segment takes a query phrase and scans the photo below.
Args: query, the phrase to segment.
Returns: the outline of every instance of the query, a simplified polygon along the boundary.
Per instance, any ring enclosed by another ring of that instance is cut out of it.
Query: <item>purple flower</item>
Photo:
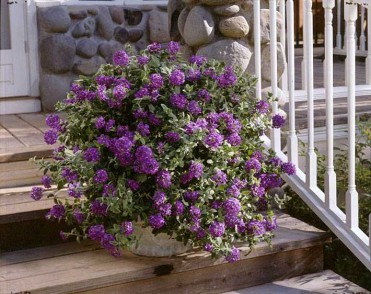
[[[209,231],[212,236],[216,237],[220,237],[224,234],[225,230],[225,224],[223,222],[213,221],[213,222],[209,227]]]
[[[100,159],[100,153],[98,149],[93,147],[90,147],[86,149],[83,154],[83,158],[88,162],[98,162]]]
[[[290,162],[286,162],[288,163],[283,163],[281,167],[283,172],[289,175],[294,175],[296,172],[296,168],[294,164]]]
[[[45,143],[50,144],[48,145],[52,145],[56,143],[58,138],[58,136],[57,132],[53,129],[52,130],[48,130],[44,135],[44,139]]]
[[[52,183],[52,179],[47,175],[44,175],[41,179],[41,183],[43,184],[45,188],[51,188]]]
[[[202,56],[201,56],[194,55],[189,58],[189,63],[194,63],[198,66],[200,66],[207,62],[207,58]]]
[[[185,127],[185,131],[187,135],[191,135],[197,131],[201,129],[200,126],[199,126],[194,122],[189,122]]]
[[[201,129],[206,129],[208,127],[208,123],[206,119],[204,118],[198,118],[196,121],[196,126]]]
[[[104,235],[105,233],[105,229],[103,225],[99,224],[98,225],[94,225],[90,227],[89,226],[88,233],[88,237],[93,240],[96,241],[100,241]]]
[[[154,229],[159,229],[165,225],[165,220],[161,214],[157,214],[155,215],[150,215],[148,221],[150,226]]]
[[[117,98],[117,101],[121,102],[126,96],[126,90],[124,85],[120,84],[116,86],[115,86],[112,92],[113,92],[113,95],[116,100]]]
[[[215,209],[215,210],[219,209],[222,205],[222,202],[220,201],[213,201],[211,204],[211,208]]]
[[[242,219],[240,219],[239,221],[238,219],[237,225],[237,229],[238,233],[244,233],[246,230],[246,225]]]
[[[166,198],[166,194],[164,192],[160,191],[156,191],[153,197],[152,196],[153,202],[153,207],[157,209],[164,204],[165,204]]]
[[[266,218],[265,219],[265,226],[267,231],[272,231],[276,229],[277,229],[278,225],[277,224],[277,219],[275,218],[270,219]]]
[[[95,123],[96,128],[99,129],[103,129],[105,128],[105,124],[106,124],[105,120],[103,116],[99,116],[101,117],[98,117]]]
[[[209,102],[211,99],[211,95],[208,91],[207,89],[202,89],[198,91],[197,96],[200,100],[202,100],[206,102]]]
[[[138,122],[140,123],[137,126],[137,131],[141,136],[145,137],[150,135],[150,129],[149,125],[142,122]]]
[[[265,226],[264,222],[262,222],[257,220],[253,220],[249,222],[247,227],[250,234],[254,234],[256,236],[261,236],[265,234],[266,232]]]
[[[68,168],[64,168],[61,173],[62,177],[64,177],[65,178],[67,182],[72,182],[77,181],[79,177],[77,172],[75,171],[73,171]]]
[[[104,146],[108,148],[111,144],[111,140],[109,136],[107,135],[102,134],[98,137],[97,138],[97,143]]]
[[[264,156],[261,151],[257,150],[256,152],[255,150],[251,156],[252,157],[253,157],[259,160],[264,160]]]
[[[139,146],[136,151],[135,156],[137,160],[143,160],[149,158],[151,158],[153,156],[153,152],[151,148],[145,145],[141,145],[143,146]]]
[[[199,179],[202,175],[203,171],[203,167],[204,167],[202,163],[194,161],[192,161],[190,166],[189,169],[189,173],[192,177],[193,178]]]
[[[185,76],[184,72],[178,69],[176,69],[172,71],[169,77],[169,81],[172,85],[177,86],[179,86],[185,83]]]
[[[233,146],[237,146],[241,144],[241,138],[238,133],[233,133],[227,136],[227,138],[228,143],[229,143]]]
[[[68,186],[68,195],[75,198],[80,198],[82,194],[80,190],[80,183],[70,183]]]
[[[237,215],[233,214],[226,214],[224,218],[225,223],[228,228],[234,228],[237,223],[239,219],[238,219]]]
[[[232,67],[228,66],[225,69],[224,73],[217,77],[218,85],[220,87],[228,87],[232,86],[237,82],[237,78],[233,71]]]
[[[191,82],[193,82],[199,80],[201,78],[201,74],[200,70],[196,69],[197,70],[189,69],[187,75],[187,80]]]
[[[102,246],[105,250],[112,251],[117,248],[115,246],[113,243],[115,240],[114,236],[110,234],[106,233],[102,236],[100,241]]]
[[[150,94],[149,89],[147,87],[143,87],[141,88],[134,94],[135,98],[142,98],[146,96],[149,96]]]
[[[206,237],[206,231],[204,229],[200,228],[199,228],[196,233],[196,238],[199,239],[204,239],[202,238]]]
[[[281,159],[280,158],[275,156],[276,157],[271,158],[269,161],[269,163],[273,165],[273,166],[280,167],[282,164],[283,163]]]
[[[186,191],[184,194],[184,199],[188,202],[196,202],[199,197],[199,192],[197,191]]]
[[[261,100],[256,103],[256,111],[260,114],[266,114],[268,111],[270,106],[268,102],[263,100]]]
[[[120,138],[113,141],[115,150],[117,152],[125,152],[130,151],[132,147],[134,144],[132,140],[125,136],[121,137]]]
[[[158,210],[162,216],[170,216],[171,214],[172,205],[170,203],[166,203],[162,205],[158,208]]]
[[[63,205],[54,205],[47,214],[46,216],[48,219],[52,218],[60,220],[65,216],[65,209]]]
[[[278,114],[277,114],[272,117],[272,127],[275,128],[281,128],[285,123],[285,118],[282,116]]]
[[[155,74],[151,74],[149,78],[150,78],[150,82],[151,86],[155,89],[159,89],[160,88],[164,85],[164,81],[162,76],[160,74],[154,73]]]
[[[235,178],[233,181],[233,185],[234,185],[239,189],[244,189],[247,185],[247,181],[246,179],[242,180],[238,179],[240,178]]]
[[[259,186],[255,184],[253,184],[250,189],[251,192],[253,196],[258,197],[263,197],[265,193],[265,188],[261,186]]]
[[[180,48],[179,47],[179,43],[172,41],[170,41],[167,47],[168,51],[168,52],[170,55],[174,55],[178,52]]]
[[[128,221],[123,221],[121,224],[121,229],[122,233],[126,236],[130,236],[134,231],[134,228],[132,222]]]
[[[215,150],[222,144],[224,139],[223,135],[220,134],[214,131],[212,131],[206,136],[204,140],[204,144],[210,148],[211,150]]]
[[[229,255],[228,254],[225,258],[227,262],[232,263],[236,262],[236,261],[240,260],[240,250],[237,248],[236,248],[233,246],[232,250]]]
[[[58,115],[54,114],[49,114],[46,118],[46,125],[53,129],[60,130],[61,126],[60,125],[60,117]]]
[[[183,203],[179,200],[178,199],[175,203],[173,210],[174,210],[174,214],[179,216],[182,215],[183,215],[185,207]]]
[[[153,43],[147,46],[148,51],[151,53],[156,53],[160,52],[161,48],[161,45],[159,43],[153,42]]]
[[[282,185],[282,180],[278,175],[274,174],[261,174],[260,176],[259,174],[260,181],[260,185],[265,188],[273,188],[278,187]]]
[[[156,175],[156,181],[157,185],[161,188],[166,189],[170,188],[172,184],[172,180],[170,172],[169,172],[165,170],[160,170]]]
[[[148,117],[148,120],[151,125],[157,126],[161,125],[162,121],[161,118],[157,117],[155,114],[151,113],[150,113]]]
[[[100,216],[106,216],[108,212],[108,208],[107,204],[102,203],[97,199],[96,199],[92,201],[90,207],[90,211],[94,214]]]
[[[130,178],[127,182],[128,187],[133,191],[136,191],[140,189],[140,183],[135,180],[131,179]]]
[[[225,185],[227,182],[227,174],[222,171],[218,170],[215,175],[213,175],[211,179],[219,186],[221,185]]]
[[[113,127],[114,127],[116,122],[115,121],[114,119],[109,119],[106,123],[105,127],[105,131],[107,132],[111,131]]]
[[[103,169],[98,169],[100,170],[97,170],[94,177],[94,181],[95,183],[99,183],[103,184],[104,183],[108,180],[108,175],[107,171]]]
[[[169,132],[165,134],[165,138],[167,142],[171,143],[175,143],[179,141],[180,139],[180,135],[176,132]]]
[[[150,59],[149,57],[145,56],[138,56],[137,58],[139,66],[140,65],[144,65],[148,63]]]
[[[85,216],[79,209],[75,209],[72,214],[75,219],[76,220],[78,224],[80,224],[85,220]]]
[[[260,164],[259,160],[253,157],[252,156],[245,164],[245,170],[248,172],[252,171],[253,169],[255,173],[256,173],[260,172],[261,168],[261,164]]]
[[[152,175],[156,174],[159,168],[159,165],[157,161],[153,158],[145,158],[147,159],[140,160],[136,160],[134,163],[134,171],[140,173]]]
[[[30,197],[34,200],[40,200],[42,198],[44,189],[41,187],[32,187],[31,194],[30,192]]]
[[[172,106],[182,110],[186,108],[187,103],[187,99],[185,95],[183,94],[172,94],[170,97],[170,103]]]
[[[238,197],[241,193],[239,188],[235,185],[233,185],[227,189],[227,193],[232,196],[234,197]]]
[[[213,247],[210,243],[207,243],[206,245],[205,243],[204,250],[208,252],[212,252],[214,248]]]
[[[202,113],[200,112],[202,111],[200,106],[199,105],[197,101],[193,100],[191,101],[190,101],[187,107],[187,110],[192,114],[196,116]]]
[[[231,214],[236,215],[241,209],[241,204],[239,200],[233,197],[229,198],[224,202],[223,207],[226,213],[227,214]]]
[[[117,51],[116,51],[113,56],[113,62],[115,65],[122,66],[127,66],[129,63],[129,56],[125,51],[121,50]]]
[[[116,193],[116,189],[114,185],[111,183],[104,185],[103,190],[103,196],[106,197],[114,197]]]

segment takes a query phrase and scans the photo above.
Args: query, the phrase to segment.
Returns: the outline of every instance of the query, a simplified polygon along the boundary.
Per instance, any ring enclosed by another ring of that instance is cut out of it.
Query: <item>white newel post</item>
[[[288,69],[287,67],[288,75],[289,101],[289,126],[288,149],[288,157],[291,162],[297,166],[298,164],[298,139],[296,134],[295,117],[295,55],[294,22],[294,5],[293,0],[287,0],[287,38],[288,60]]]
[[[325,180],[325,199],[326,207],[333,211],[337,204],[336,191],[336,174],[334,170],[334,155],[333,151],[334,147],[333,140],[334,142],[333,127],[333,106],[334,108],[333,99],[333,25],[332,23],[333,19],[333,9],[335,5],[335,0],[323,0],[323,6],[325,10],[325,69],[326,67],[325,75],[326,85],[325,83],[326,101],[326,108],[327,152],[327,162]]]
[[[270,46],[271,70],[271,85],[273,97],[277,97],[278,90],[277,65],[277,31],[276,22],[277,16],[276,18],[277,10],[277,0],[269,0],[270,18],[270,27],[271,31]],[[272,128],[271,135],[272,149],[276,151],[281,151],[280,129]],[[273,115],[278,114],[278,102],[273,102],[272,107]]]
[[[306,37],[304,41],[304,45],[306,49],[305,52],[307,56],[306,68],[307,92],[307,99],[308,107],[307,114],[308,136],[308,146],[306,158],[306,182],[309,188],[313,188],[317,187],[317,157],[315,153],[314,142],[314,97],[313,66],[313,23],[312,4],[312,0],[304,0],[305,19],[306,23],[305,29],[306,33]]]
[[[354,229],[358,228],[358,194],[356,190],[355,177],[355,73],[356,75],[355,66],[356,47],[355,40],[355,23],[357,19],[357,4],[345,3],[344,6],[345,18],[347,30],[347,34],[346,38],[347,42],[347,68],[349,72],[347,76],[348,96],[348,174],[348,189],[346,195],[346,221],[347,225],[350,229]]]
[[[370,6],[367,10],[367,28],[368,26],[367,35],[367,50],[366,67],[366,84],[371,85],[371,8]]]
[[[260,0],[254,0],[254,38],[255,70],[255,74],[257,78],[256,91],[256,98],[261,101],[261,35],[260,28],[261,19],[260,10]]]

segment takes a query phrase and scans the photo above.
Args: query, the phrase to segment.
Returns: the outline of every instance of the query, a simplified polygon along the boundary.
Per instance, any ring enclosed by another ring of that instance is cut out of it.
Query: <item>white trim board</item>
[[[18,98],[4,99],[0,99],[0,115],[10,114],[27,113],[40,112],[41,110],[41,103],[39,98],[31,97],[16,97]]]

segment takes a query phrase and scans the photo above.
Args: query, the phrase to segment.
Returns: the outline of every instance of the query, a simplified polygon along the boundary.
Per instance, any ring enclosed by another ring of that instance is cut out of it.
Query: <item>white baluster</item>
[[[345,18],[347,29],[347,61],[349,74],[347,75],[348,95],[348,166],[348,189],[346,193],[346,222],[348,227],[352,229],[358,228],[358,194],[356,190],[355,177],[355,103],[355,63],[356,49],[354,36],[355,30],[355,22],[357,19],[357,4],[349,4],[345,3],[344,6]]]
[[[342,49],[342,43],[341,26],[341,20],[342,22],[341,13],[341,0],[337,0],[337,27],[336,44],[336,48],[340,50]]]
[[[297,166],[298,164],[298,139],[296,134],[295,121],[295,50],[294,27],[294,5],[293,0],[287,0],[287,36],[288,58],[288,76],[289,98],[289,125],[288,148],[288,157],[291,162]]]
[[[277,97],[278,87],[277,80],[277,35],[276,20],[276,16],[277,0],[269,0],[270,18],[270,32],[271,38],[270,42],[271,74],[271,85],[273,97]],[[279,129],[272,128],[271,135],[272,149],[276,151],[281,151],[280,133]],[[278,103],[273,101],[272,105],[273,115],[278,114]]]
[[[362,6],[361,9],[361,26],[360,43],[360,51],[362,51],[362,52],[366,51],[366,44],[365,27],[365,14],[366,10],[364,6]]]
[[[261,21],[260,6],[260,0],[254,0],[254,40],[255,62],[255,75],[258,80],[257,79],[256,90],[256,97],[259,101],[261,98],[261,36],[260,25]]]
[[[313,23],[312,4],[312,0],[305,0],[304,3],[305,14],[306,26],[306,37],[304,41],[304,45],[306,49],[307,61],[306,65],[307,91],[307,98],[308,108],[307,112],[308,132],[308,146],[306,160],[306,182],[309,188],[315,188],[317,185],[317,157],[315,153],[314,146],[314,98],[313,65]]]
[[[367,50],[366,67],[366,84],[371,85],[371,7],[369,7],[367,10],[367,25],[368,29],[367,38]],[[369,5],[370,6],[371,6],[371,4]]]
[[[326,85],[325,83],[326,109],[327,150],[327,163],[325,179],[325,200],[326,206],[333,211],[337,204],[336,193],[336,174],[334,170],[334,164],[333,143],[334,139],[333,132],[333,83],[333,27],[332,23],[333,19],[333,15],[332,11],[335,5],[335,0],[323,0],[323,6],[325,10],[325,69],[326,67],[325,75]]]
[[[307,89],[307,79],[306,74],[307,70],[306,69],[307,63],[307,59],[306,46],[304,45],[306,38],[306,30],[307,24],[306,17],[307,17],[305,12],[303,14],[303,59],[301,63],[301,73],[302,89],[305,90]],[[303,7],[303,11],[305,11],[305,2],[307,0],[303,0],[302,3]]]
[[[282,19],[282,27],[280,33],[280,43],[282,44],[283,52],[286,52],[286,15],[285,0],[281,0],[280,2],[279,9]],[[284,70],[280,83],[280,87],[283,92],[287,92],[288,86],[288,78],[287,67],[286,64]]]

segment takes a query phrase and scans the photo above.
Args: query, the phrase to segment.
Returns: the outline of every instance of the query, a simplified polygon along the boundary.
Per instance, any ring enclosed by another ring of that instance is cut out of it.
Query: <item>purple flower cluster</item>
[[[227,174],[222,171],[218,170],[215,175],[213,175],[211,179],[219,186],[221,185],[225,185],[227,182]]]
[[[96,171],[94,178],[94,182],[97,183],[101,184],[105,183],[108,179],[108,175],[107,171],[103,169],[100,169]]]
[[[165,138],[167,142],[171,143],[175,143],[179,141],[180,140],[180,136],[179,133],[175,132],[169,132],[165,134]]]
[[[170,172],[166,170],[160,170],[156,175],[156,181],[157,185],[161,188],[166,189],[170,188],[172,184],[172,178]]]
[[[169,77],[169,81],[172,85],[177,86],[179,86],[185,83],[185,76],[184,72],[178,69],[176,69],[172,71]]]
[[[33,200],[40,200],[42,198],[44,189],[41,187],[32,187],[31,191],[30,196]]]
[[[164,81],[163,77],[159,74],[155,73],[156,74],[151,74],[150,77],[150,83],[151,87],[155,88],[153,89],[158,89],[162,87],[164,85]]]
[[[101,202],[100,200],[96,199],[92,201],[90,207],[90,212],[98,216],[106,216],[108,212],[108,208],[107,204]]]
[[[94,225],[88,228],[88,237],[93,240],[95,241],[99,241],[104,249],[105,249],[110,252],[111,255],[115,256],[119,256],[120,254],[119,249],[114,245],[115,239],[113,235],[106,233],[104,226],[100,224],[96,225]]]
[[[236,261],[240,260],[240,250],[237,248],[233,247],[232,250],[229,255],[227,255],[225,259],[226,259],[227,262],[232,263],[236,262]]]
[[[149,225],[154,229],[158,229],[162,228],[165,224],[165,220],[161,214],[157,214],[153,215],[150,215],[148,219]]]
[[[227,214],[235,215],[239,213],[241,209],[241,204],[239,200],[233,197],[230,197],[232,198],[228,198],[223,204],[223,207],[225,211],[226,215]]]
[[[168,53],[171,55],[173,55],[177,54],[180,48],[179,45],[179,43],[172,41],[170,41],[167,47]]]
[[[60,221],[65,215],[66,212],[64,206],[59,204],[58,205],[54,205],[46,215],[46,218],[51,219],[55,219]]]
[[[76,198],[80,198],[82,194],[81,189],[80,183],[71,183],[68,185],[68,189],[67,191],[69,196]]]
[[[72,170],[68,168],[64,168],[61,173],[62,177],[64,177],[65,178],[67,182],[71,183],[77,181],[79,177],[78,173],[76,171],[72,171]]]
[[[41,179],[41,181],[42,185],[46,188],[51,188],[52,183],[52,179],[47,175],[44,175]]]
[[[136,191],[140,189],[140,183],[135,180],[131,179],[130,178],[127,182],[128,187],[133,191]]]
[[[53,129],[58,130],[56,131],[61,131],[61,121],[59,116],[55,114],[49,114],[46,118],[45,123],[46,121],[46,125]]]
[[[44,139],[45,143],[49,144],[47,145],[52,145],[56,143],[58,139],[58,133],[53,129],[46,131],[44,135]]]
[[[269,110],[270,105],[269,104],[267,101],[261,100],[256,103],[256,111],[260,114],[262,115],[267,113]]]
[[[153,157],[153,153],[151,148],[145,145],[138,147],[135,154],[134,171],[140,173],[151,175],[152,175],[156,174],[159,168],[159,165],[155,158]]]
[[[197,191],[186,191],[184,194],[184,199],[188,202],[192,203],[196,202],[199,197],[199,192]]]
[[[103,196],[106,197],[115,197],[116,195],[117,190],[116,189],[114,185],[115,184],[110,183],[103,186]]]
[[[207,62],[207,58],[202,56],[201,56],[194,55],[189,58],[189,63],[193,63],[197,65],[197,66],[201,66],[205,63]]]
[[[147,46],[148,51],[151,53],[159,53],[161,50],[161,45],[159,43],[153,42],[153,43]]]
[[[248,173],[249,172],[253,170],[256,173],[260,172],[261,168],[261,164],[257,158],[253,157],[251,157],[245,164],[245,169]]]
[[[283,172],[289,175],[294,175],[296,172],[296,168],[294,164],[290,162],[286,162],[288,163],[283,163],[281,166]]]
[[[216,151],[215,150],[222,145],[224,138],[224,136],[215,131],[211,131],[205,138],[204,140],[204,144],[212,150]]]
[[[84,151],[83,156],[83,158],[88,162],[98,162],[100,159],[100,153],[98,149],[94,147],[89,147]]]
[[[285,118],[282,116],[278,114],[277,114],[272,117],[272,127],[275,128],[281,128],[285,123]]]
[[[121,229],[122,233],[126,236],[130,236],[134,231],[134,228],[132,222],[128,221],[123,221],[121,224]]]
[[[125,51],[121,50],[117,51],[116,51],[113,56],[113,61],[115,65],[122,66],[127,66],[129,63],[129,56]]]
[[[183,94],[172,94],[170,97],[170,104],[174,107],[179,108],[177,109],[184,110],[186,107],[188,102],[186,96]]]
[[[266,232],[266,230],[265,223],[261,221],[257,220],[253,220],[248,223],[247,228],[249,233],[254,235],[257,236],[261,236],[265,234]]]
[[[75,209],[72,214],[74,218],[78,224],[82,224],[85,219],[85,217],[84,213],[82,213],[79,209]]]
[[[233,69],[232,67],[228,66],[227,66],[222,74],[217,77],[218,85],[218,86],[223,88],[226,87],[230,87],[234,85],[237,81],[237,76],[234,74]]]
[[[214,237],[222,237],[225,232],[225,224],[222,222],[214,221],[214,223],[213,221],[209,227],[209,230],[210,234]]]

